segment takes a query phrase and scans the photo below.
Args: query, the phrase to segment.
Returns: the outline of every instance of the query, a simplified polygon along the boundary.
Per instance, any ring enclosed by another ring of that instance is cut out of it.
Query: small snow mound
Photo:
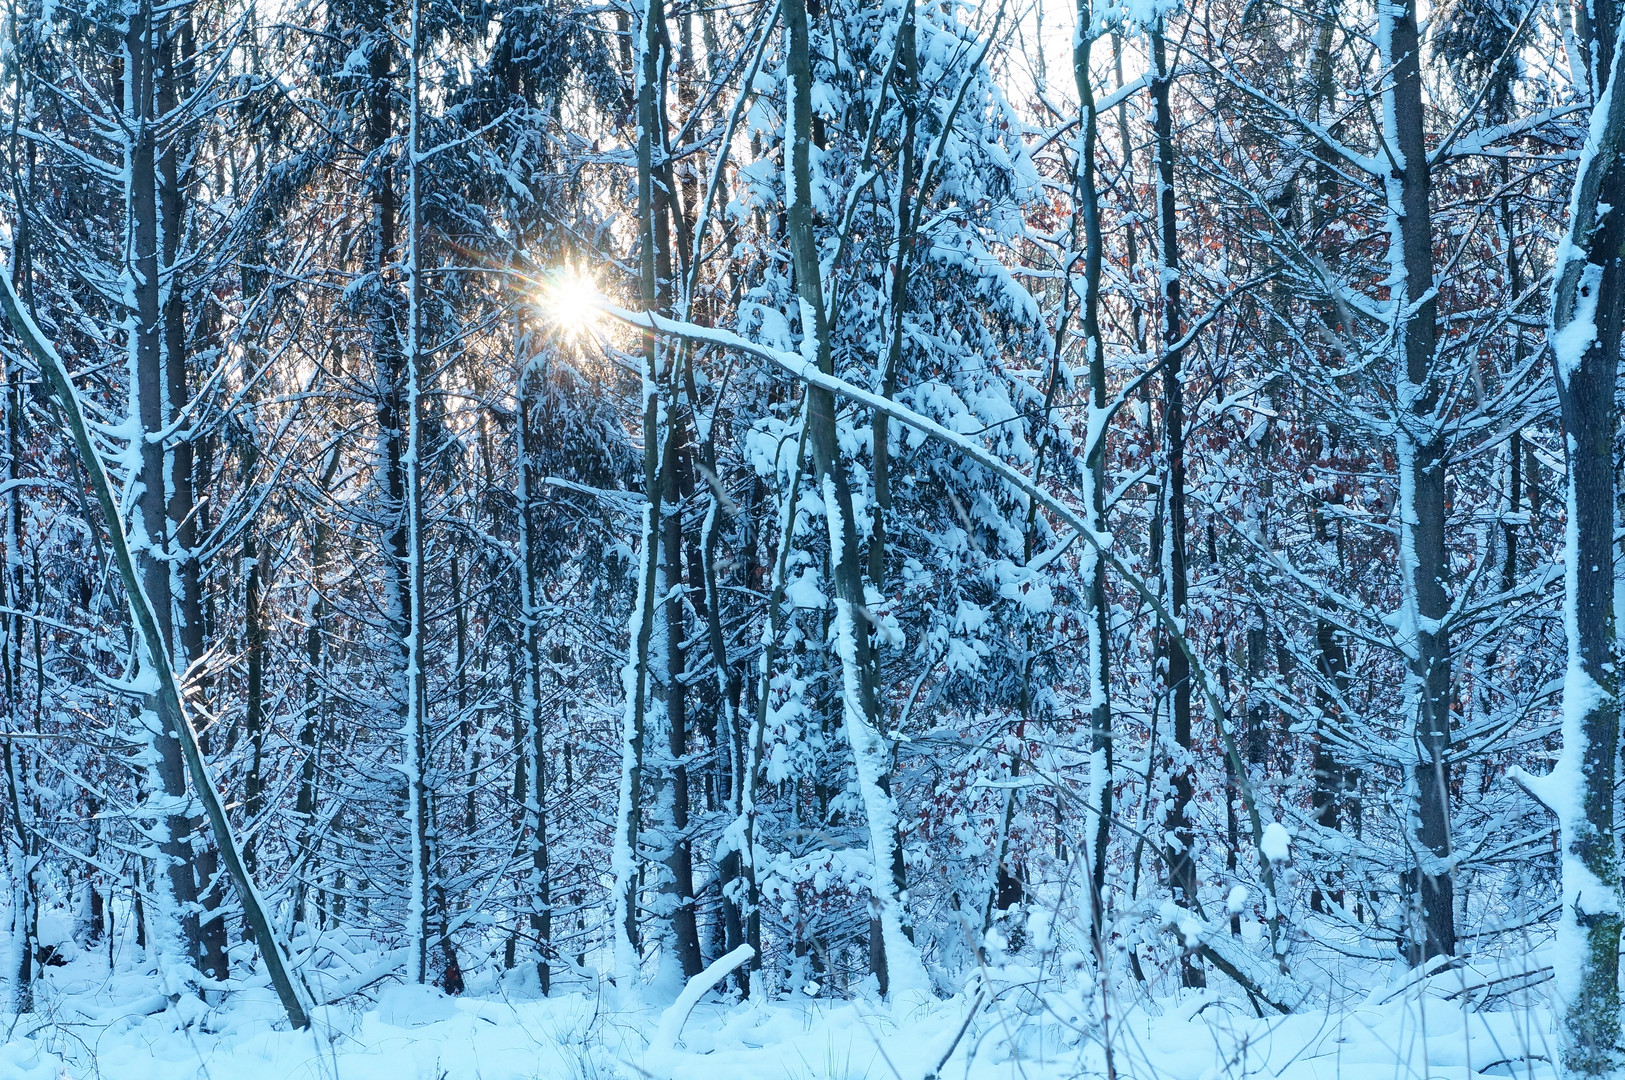
[[[68,1074],[59,1058],[35,1045],[33,1041],[20,1039],[0,1046],[0,1074],[16,1080],[54,1080]]]
[[[401,983],[387,986],[380,993],[376,1007],[377,1015],[382,1022],[397,1027],[418,1027],[451,1019],[457,1012],[454,1002],[436,987],[413,983]]]

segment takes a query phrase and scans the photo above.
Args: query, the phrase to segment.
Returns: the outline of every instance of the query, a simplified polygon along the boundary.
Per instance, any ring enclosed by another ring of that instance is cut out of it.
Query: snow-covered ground
[[[579,980],[542,999],[514,973],[473,975],[466,994],[455,998],[387,976],[319,1014],[313,1031],[288,1031],[273,995],[250,976],[213,1008],[193,999],[166,1009],[151,976],[118,957],[110,975],[106,948],[88,954],[64,945],[70,963],[49,969],[31,1015],[0,1018],[0,1080],[107,1078],[111,1080],[633,1080],[855,1080],[859,1078],[1059,1080],[1083,1076],[1201,1080],[1252,1077],[1298,1080],[1471,1080],[1474,1076],[1554,1077],[1555,1037],[1545,1002],[1550,985],[1508,975],[1541,968],[1531,957],[1458,969],[1345,991],[1336,1007],[1258,1018],[1235,987],[1216,978],[1211,990],[1147,993],[1134,984],[1110,994],[1105,1014],[1086,977],[1052,960],[1036,968],[1012,963],[973,978],[965,994],[944,1000],[824,1000],[807,996],[739,1002],[712,993],[691,1014],[675,1047],[663,1045],[660,1004],[630,1005]],[[334,942],[313,981],[326,993],[370,978],[380,960]]]

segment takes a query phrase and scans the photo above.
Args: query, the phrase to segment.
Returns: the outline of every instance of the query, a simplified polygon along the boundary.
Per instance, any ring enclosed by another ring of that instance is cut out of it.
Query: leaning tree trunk
[[[0,274],[0,304],[15,333],[37,361],[47,387],[59,403],[107,529],[111,548],[131,612],[136,646],[156,677],[158,706],[164,714],[176,717],[175,733],[185,774],[190,778],[266,966],[268,976],[293,1028],[308,1028],[312,996],[291,968],[290,954],[244,866],[238,844],[213,779],[199,749],[197,738],[167,650],[158,612],[141,572],[135,546],[125,529],[114,487],[96,450],[88,419],[65,363],[23,307],[7,276]]]

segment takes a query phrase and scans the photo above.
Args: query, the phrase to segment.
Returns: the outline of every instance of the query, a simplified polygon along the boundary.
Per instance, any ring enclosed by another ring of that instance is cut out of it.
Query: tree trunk
[[[426,667],[427,621],[423,543],[425,532],[422,507],[423,405],[423,371],[426,353],[424,341],[421,166],[418,159],[420,137],[422,20],[419,0],[413,0],[409,41],[407,170],[407,263],[408,281],[405,358],[406,426],[402,471],[403,495],[396,532],[404,535],[405,559],[396,573],[401,587],[405,705],[401,732],[406,780],[406,819],[410,845],[409,888],[406,927],[412,946],[411,973],[418,983],[427,982],[431,892],[433,888],[432,841],[434,826],[430,797]],[[455,965],[449,957],[449,943],[442,934],[442,948],[448,950],[447,982]]]
[[[156,126],[158,54],[169,29],[167,18],[155,16],[150,0],[145,0],[130,13],[125,32],[124,79],[135,111],[129,120],[127,273],[134,306],[130,314],[130,410],[133,429],[140,433],[138,488],[131,539],[136,566],[157,620],[159,639],[148,644],[172,658],[183,655],[177,647],[169,546],[169,510],[166,492],[175,464],[166,440],[149,437],[167,431],[169,413],[160,236],[161,195]],[[150,696],[143,705],[140,722],[153,748],[149,800],[157,820],[157,884],[161,899],[148,943],[157,949],[160,967],[196,961],[199,941],[197,880],[187,782],[176,715],[160,695]]]
[[[881,394],[889,399],[897,393],[901,371],[905,322],[916,232],[926,193],[918,189],[915,143],[918,116],[919,68],[916,16],[912,0],[903,4],[898,31],[898,99],[904,122],[898,157],[897,197],[893,216],[898,232],[887,312],[889,320],[887,357],[881,380]],[[872,523],[867,562],[867,578],[880,596],[886,596],[886,519],[892,508],[889,415],[877,410],[872,419],[874,503],[870,508]],[[877,911],[870,919],[871,971],[884,994],[889,979],[885,963],[884,930]],[[873,625],[862,628],[869,642],[873,685],[881,685],[881,653]],[[1008,835],[1002,833],[997,879],[1008,877],[1002,847]],[[899,860],[896,887],[901,890],[907,887]],[[1013,803],[1007,806],[1006,822],[1014,808]]]
[[[244,647],[246,666],[244,728],[248,743],[248,762],[244,778],[244,817],[252,827],[263,810],[264,706],[264,656],[265,648],[262,606],[263,569],[257,540],[251,528],[245,535],[242,546],[242,563],[244,575]],[[256,844],[245,844],[244,862],[252,874],[257,866]]]
[[[1153,66],[1152,94],[1157,180],[1162,317],[1164,442],[1162,575],[1169,613],[1183,624],[1187,609],[1185,450],[1183,384],[1183,320],[1173,147],[1171,96],[1172,75],[1168,66],[1161,21],[1150,32]],[[1164,828],[1170,840],[1165,853],[1170,885],[1176,903],[1189,909],[1197,906],[1197,879],[1190,808],[1194,799],[1194,774],[1190,664],[1182,649],[1170,646],[1165,654],[1166,680],[1174,738],[1179,752],[1170,767],[1173,794]],[[1182,985],[1193,987],[1205,986],[1205,973],[1194,956],[1187,956],[1182,966]]]
[[[665,452],[663,439],[665,366],[653,331],[643,335],[643,459],[644,501],[637,599],[629,621],[629,658],[621,673],[626,699],[621,736],[621,774],[613,866],[615,877],[615,973],[622,990],[632,990],[640,975],[637,903],[638,867],[637,849],[642,825],[642,798],[647,711],[660,686],[650,673],[651,649],[659,600],[655,593],[660,575],[661,519]],[[667,295],[662,282],[669,279],[668,228],[662,214],[666,202],[658,192],[657,178],[664,163],[665,142],[662,79],[665,55],[664,0],[644,0],[637,30],[633,77],[638,125],[637,152],[641,298],[646,311],[660,310]]]
[[[1617,486],[1614,465],[1617,375],[1625,301],[1625,219],[1616,210],[1625,203],[1625,95],[1619,94],[1624,36],[1618,36],[1617,10],[1612,0],[1597,0],[1588,29],[1598,84],[1592,87],[1595,105],[1570,204],[1568,233],[1555,266],[1549,335],[1567,448],[1568,505],[1565,564],[1565,619],[1568,641],[1568,667],[1563,696],[1561,757],[1545,784],[1546,800],[1558,810],[1562,859],[1562,899],[1555,968],[1564,1021],[1563,1065],[1577,1076],[1614,1075],[1621,1066],[1619,968],[1622,899],[1615,829],[1616,763],[1619,748],[1615,552]]]
[[[298,732],[300,756],[295,802],[297,828],[295,844],[301,875],[293,896],[293,923],[298,928],[306,922],[307,881],[314,877],[315,850],[318,843],[316,814],[321,751],[328,730],[327,697],[325,681],[325,646],[327,607],[324,592],[328,564],[330,528],[317,507],[312,509],[310,537],[310,581],[306,600],[304,646],[306,669]],[[319,492],[326,492],[334,481],[341,461],[339,443],[335,440],[320,478]]]
[[[1094,25],[1092,0],[1079,0],[1077,11],[1078,30],[1074,40],[1073,71],[1080,102],[1081,134],[1074,182],[1079,221],[1084,235],[1083,284],[1080,315],[1088,372],[1090,442],[1084,446],[1086,493],[1090,527],[1105,534],[1107,376],[1099,316],[1103,242],[1095,160],[1098,137],[1098,120],[1089,68],[1091,50],[1100,30]],[[1091,946],[1097,963],[1103,971],[1106,960],[1105,895],[1114,795],[1112,780],[1114,764],[1110,686],[1110,641],[1104,561],[1091,545],[1082,560],[1089,621],[1088,684],[1091,729],[1090,810],[1095,816],[1090,873]]]
[[[1399,342],[1396,447],[1400,474],[1398,516],[1404,637],[1410,654],[1405,695],[1414,718],[1415,866],[1403,875],[1402,890],[1413,914],[1405,949],[1412,964],[1455,951],[1452,872],[1447,863],[1451,850],[1449,815],[1449,760],[1451,709],[1451,661],[1448,631],[1442,622],[1449,608],[1445,543],[1446,469],[1440,386],[1435,373],[1437,335],[1429,200],[1431,188],[1426,148],[1415,0],[1381,7],[1379,40],[1386,46],[1381,61],[1393,71],[1384,93],[1388,129],[1383,133],[1397,165],[1385,181],[1392,222],[1389,257],[1395,283],[1391,299]]]
[[[881,924],[889,989],[926,990],[930,986],[910,932],[906,902],[906,874],[898,837],[900,822],[896,801],[890,790],[890,759],[873,672],[868,626],[858,625],[866,610],[857,530],[847,472],[839,453],[833,393],[811,384],[808,388],[808,434],[830,533],[831,566],[836,596],[836,640],[841,663],[844,728],[854,755],[858,783],[868,821],[871,860],[871,899]],[[834,371],[812,215],[809,155],[812,124],[811,99],[812,79],[807,12],[804,0],[785,0],[783,8],[788,40],[787,71],[792,107],[786,134],[790,144],[786,155],[787,223],[801,313],[803,356],[827,375]]]
[[[787,568],[794,545],[795,524],[808,431],[808,407],[805,399],[800,410],[796,450],[786,491],[780,493],[777,548],[769,570],[768,602],[763,627],[757,673],[755,707],[745,742],[745,758],[741,772],[740,811],[742,842],[739,854],[746,888],[744,912],[746,942],[755,950],[749,967],[753,973],[761,971],[762,955],[759,878],[755,858],[757,780],[761,772],[765,730],[771,703],[771,687],[781,625],[781,610],[785,597]]]
[[[694,906],[691,840],[689,835],[690,787],[686,762],[688,753],[687,627],[683,554],[682,506],[692,492],[687,426],[674,414],[668,435],[662,489],[673,496],[663,509],[661,550],[664,558],[664,609],[660,627],[665,644],[665,716],[668,755],[659,771],[657,800],[663,819],[658,823],[664,864],[661,901],[666,924],[663,933],[672,954],[661,958],[686,980],[700,973],[702,965]]]
[[[549,874],[544,726],[541,705],[542,670],[543,666],[539,601],[541,553],[536,545],[537,507],[533,493],[537,478],[530,457],[534,405],[528,391],[533,379],[546,377],[522,359],[517,392],[518,419],[516,445],[518,490],[516,496],[520,522],[520,583],[523,668],[521,698],[520,770],[515,777],[516,796],[523,807],[525,827],[530,835],[531,858],[529,923],[537,943],[536,966],[540,990],[545,996],[551,991],[552,911]],[[516,319],[515,346],[522,340]]]
[[[112,484],[97,451],[80,397],[64,362],[23,308],[8,278],[0,275],[0,303],[15,332],[36,359],[51,393],[61,406],[80,459],[84,465],[106,528],[134,625],[134,643],[156,676],[158,707],[177,721],[173,729],[180,746],[183,767],[191,780],[257,942],[271,982],[293,1028],[309,1027],[310,994],[290,971],[289,954],[242,863],[240,851],[214,781],[201,754],[179,681],[170,663],[160,619],[141,576],[133,545],[126,531]],[[164,921],[172,927],[177,922],[172,916]],[[160,948],[161,958],[174,955]],[[164,974],[177,974],[174,964]]]
[[[11,939],[14,944],[12,1011],[18,1014],[32,1012],[38,915],[37,838],[26,809],[32,805],[27,782],[28,769],[27,752],[19,742],[8,735],[0,745],[6,777],[7,799],[16,846],[6,845],[11,892]],[[14,610],[4,621],[4,647],[0,651],[0,676],[3,680],[5,711],[12,719],[8,726],[15,728],[22,713],[23,687],[22,645],[24,629],[24,595],[22,545],[24,515],[21,488],[17,483],[22,474],[24,408],[21,364],[6,364],[6,421],[7,455],[6,480],[12,485],[5,502],[5,564],[0,576],[0,604]],[[20,212],[14,249],[13,284],[22,295],[32,301],[30,230],[21,180],[14,171],[12,181]]]

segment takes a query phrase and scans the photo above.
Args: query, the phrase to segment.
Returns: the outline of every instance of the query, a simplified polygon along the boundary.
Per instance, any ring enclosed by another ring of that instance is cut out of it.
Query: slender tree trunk
[[[621,673],[625,698],[621,740],[621,774],[613,866],[615,878],[615,972],[623,992],[634,989],[640,973],[638,910],[638,847],[642,825],[641,805],[648,712],[660,687],[650,673],[651,644],[657,619],[664,463],[665,366],[655,334],[647,332],[643,344],[643,456],[644,504],[637,598],[629,622],[629,658]],[[641,299],[646,310],[659,310],[666,297],[660,270],[670,268],[663,198],[657,198],[657,177],[664,163],[663,60],[665,56],[664,0],[643,0],[635,35],[627,34],[636,44],[633,78],[638,129],[637,153]]]
[[[762,630],[762,650],[758,662],[755,708],[746,741],[746,757],[742,773],[740,799],[743,841],[740,855],[746,887],[745,917],[747,942],[755,951],[749,966],[753,973],[761,971],[762,953],[759,868],[755,864],[757,812],[756,797],[763,758],[764,737],[771,700],[771,685],[782,623],[781,610],[785,597],[787,567],[794,543],[802,467],[805,459],[808,425],[808,406],[804,399],[800,412],[796,449],[787,489],[780,493],[777,548],[770,570],[767,611]]]
[[[926,192],[919,191],[915,146],[920,88],[916,14],[913,0],[905,0],[899,26],[897,93],[903,118],[893,219],[899,229],[888,306],[888,346],[880,393],[889,399],[897,393],[901,372],[905,325],[916,232]],[[879,595],[886,596],[886,520],[892,506],[889,416],[877,410],[872,419],[874,501],[867,564],[868,579]],[[885,967],[884,930],[877,911],[870,919],[870,967],[884,993],[889,978]],[[874,626],[866,626],[875,686],[881,685],[881,652]],[[1002,849],[995,877],[1001,881],[1008,876]],[[907,888],[900,861],[895,886],[900,891]]]
[[[741,795],[743,754],[738,730],[741,682],[731,663],[723,624],[722,601],[718,578],[717,549],[724,511],[720,476],[717,470],[715,428],[712,424],[702,445],[704,464],[711,485],[700,540],[706,631],[714,668],[716,702],[713,721],[718,756],[715,764],[721,804],[737,819],[742,810]],[[722,912],[722,943],[724,955],[746,943],[738,883],[742,870],[741,853],[736,847],[721,854],[718,870]],[[699,400],[691,388],[691,402]],[[748,994],[748,975],[744,982]]]
[[[1512,431],[1508,443],[1508,518],[1503,525],[1504,551],[1501,584],[1503,591],[1511,592],[1517,582],[1520,523],[1516,520],[1522,509],[1522,463],[1524,452],[1524,441],[1520,429]],[[1500,164],[1500,176],[1503,192],[1498,202],[1499,226],[1504,247],[1507,293],[1515,298],[1523,293],[1523,262],[1519,254],[1518,218],[1513,204],[1510,162],[1503,160]],[[1519,371],[1526,356],[1525,342],[1522,328],[1515,321],[1511,324],[1512,344],[1511,370]],[[1508,86],[1500,93],[1510,97],[1511,70],[1506,70],[1497,77],[1506,80]]]
[[[835,586],[836,640],[841,663],[844,728],[854,755],[859,788],[868,821],[872,864],[871,897],[881,924],[889,989],[928,990],[929,983],[909,929],[904,862],[898,836],[900,821],[896,801],[890,789],[890,753],[885,739],[882,711],[874,683],[868,627],[858,625],[866,610],[857,530],[847,472],[839,453],[833,393],[811,384],[808,388],[808,433],[830,533],[831,568]],[[788,40],[787,69],[791,107],[786,134],[789,144],[786,156],[787,223],[801,313],[803,356],[827,375],[834,371],[812,215],[809,153],[812,125],[812,77],[807,12],[804,0],[785,0],[783,7]]]
[[[316,814],[322,749],[328,729],[325,648],[327,605],[324,594],[328,564],[330,528],[318,506],[311,509],[310,549],[310,581],[306,601],[304,647],[306,668],[298,732],[300,756],[295,802],[297,829],[295,844],[301,874],[293,894],[293,921],[296,928],[306,923],[307,882],[315,877],[315,853],[318,842]],[[341,460],[337,440],[330,449],[319,484],[319,492],[326,492],[334,481]]]
[[[1338,759],[1335,739],[1329,729],[1331,720],[1339,715],[1341,701],[1345,699],[1349,688],[1347,653],[1338,630],[1329,620],[1317,619],[1316,644],[1319,666],[1316,705],[1321,717],[1316,730],[1313,752],[1313,785],[1311,804],[1316,823],[1323,829],[1336,831],[1342,828],[1350,776]],[[1326,911],[1328,904],[1341,904],[1344,895],[1341,887],[1333,888],[1328,898],[1318,887],[1311,892],[1310,905],[1314,911]],[[1317,524],[1324,540],[1324,515],[1318,515],[1321,519]]]
[[[1095,24],[1092,0],[1079,0],[1077,8],[1078,31],[1074,39],[1073,72],[1080,102],[1081,127],[1075,181],[1079,221],[1083,234],[1083,285],[1080,315],[1088,373],[1090,441],[1084,446],[1089,525],[1098,533],[1106,533],[1105,494],[1107,379],[1099,316],[1103,239],[1095,159],[1098,141],[1098,120],[1089,65],[1093,45],[1100,32]],[[1115,755],[1110,694],[1110,638],[1104,561],[1091,545],[1083,555],[1083,572],[1089,615],[1088,689],[1091,721],[1090,812],[1095,815],[1090,874],[1091,945],[1098,967],[1105,968],[1105,896],[1114,794],[1112,782]]]
[[[1126,94],[1117,106],[1121,176],[1119,191],[1135,192],[1133,140],[1128,119],[1128,99]],[[1146,319],[1138,291],[1130,289],[1128,297],[1135,355],[1143,355],[1146,350]],[[1135,227],[1129,226],[1122,230],[1124,245],[1124,274],[1129,281],[1135,280],[1138,263],[1138,235]],[[1115,32],[1111,35],[1114,73],[1118,87],[1124,86],[1124,70],[1122,60],[1122,34]]]
[[[1327,726],[1338,715],[1349,684],[1347,654],[1340,633],[1329,619],[1318,617],[1316,635],[1319,683],[1315,697],[1321,716],[1316,730],[1313,754],[1314,787],[1311,799],[1316,821],[1323,829],[1343,829],[1345,809],[1358,813],[1358,805],[1348,800],[1353,774],[1338,757],[1335,740]],[[1333,101],[1331,44],[1336,23],[1337,0],[1327,0],[1319,15],[1319,24],[1311,58],[1311,89],[1317,123],[1330,123]],[[1315,196],[1311,205],[1311,229],[1317,239],[1325,225],[1325,209],[1334,199],[1332,170],[1317,162]],[[1330,547],[1329,525],[1320,499],[1314,500],[1312,528],[1323,553]],[[1341,569],[1341,524],[1334,559],[1323,557],[1322,564],[1329,572],[1334,565]],[[1318,888],[1311,893],[1311,909],[1324,911],[1327,899]],[[1330,903],[1341,903],[1343,894],[1341,888],[1332,891]]]
[[[412,0],[408,77],[409,111],[406,155],[408,190],[406,255],[408,282],[405,362],[406,436],[402,461],[404,494],[398,529],[405,534],[405,562],[401,569],[404,672],[405,707],[401,731],[407,788],[406,807],[411,859],[406,928],[412,944],[412,973],[417,982],[427,982],[431,891],[435,885],[432,858],[433,821],[428,772],[430,767],[425,652],[428,634],[423,543],[425,532],[422,507],[423,405],[423,369],[425,361],[423,294],[422,210],[420,148],[422,18],[419,0]],[[447,980],[454,967],[449,942],[442,934],[442,947],[447,953]]]
[[[251,527],[245,534],[242,546],[242,563],[244,575],[244,647],[246,666],[244,729],[248,743],[248,760],[244,778],[244,817],[250,825],[256,822],[264,807],[264,780],[263,769],[265,728],[264,707],[264,668],[265,638],[262,609],[262,587],[264,572],[257,539]],[[245,865],[252,874],[258,865],[256,846],[251,841],[245,844]]]
[[[530,393],[531,382],[546,375],[528,362],[521,365],[517,396],[519,415],[516,440],[518,489],[516,497],[520,518],[520,573],[523,646],[521,768],[514,781],[518,800],[523,807],[531,850],[530,901],[530,927],[537,940],[537,973],[541,992],[545,995],[551,991],[552,912],[547,824],[545,727],[542,714],[542,655],[540,597],[540,552],[535,538],[539,508],[533,494],[537,478],[530,456],[534,405]],[[516,319],[515,332],[516,346],[523,340]]]
[[[16,845],[5,844],[11,888],[11,937],[15,950],[11,1010],[19,1015],[32,1011],[36,964],[38,909],[38,840],[25,809],[33,804],[27,789],[27,753],[20,742],[8,735],[0,745],[6,778],[7,800]],[[6,441],[7,451],[6,479],[12,485],[5,502],[5,565],[0,577],[0,603],[15,612],[4,619],[4,647],[0,651],[0,676],[4,681],[4,703],[8,729],[19,727],[24,693],[22,656],[24,595],[22,546],[24,515],[19,480],[22,474],[24,412],[22,371],[20,364],[6,364]],[[14,171],[12,181],[19,211],[12,270],[14,288],[32,303],[30,226],[22,179]],[[89,886],[92,898],[97,897],[93,885]]]
[[[1162,568],[1169,613],[1183,624],[1187,610],[1185,451],[1183,383],[1183,323],[1171,105],[1172,74],[1168,65],[1161,21],[1150,32],[1153,68],[1151,89],[1156,160],[1160,257],[1159,273],[1162,305],[1164,451]],[[1197,879],[1190,808],[1195,800],[1190,665],[1182,649],[1170,646],[1165,653],[1166,677],[1176,754],[1170,768],[1173,793],[1164,827],[1170,840],[1165,853],[1170,884],[1176,904],[1191,909],[1197,905]],[[1181,965],[1184,986],[1205,986],[1205,973],[1193,956]]]
[[[669,430],[662,487],[673,496],[663,511],[661,548],[664,558],[664,612],[661,624],[665,649],[665,716],[668,755],[659,772],[657,802],[664,820],[659,822],[665,866],[661,892],[666,937],[673,955],[661,957],[686,979],[698,974],[702,967],[694,905],[690,821],[690,785],[686,762],[689,748],[686,638],[688,633],[684,594],[682,506],[692,490],[686,425],[675,415]]]
[[[887,358],[882,376],[882,395],[889,398],[896,394],[901,367],[915,229],[923,194],[916,192],[915,142],[919,88],[917,32],[914,4],[909,0],[904,5],[898,32],[899,104],[903,117],[896,185],[897,197],[893,217],[899,231],[888,306],[889,326]],[[886,518],[891,509],[891,480],[889,415],[877,411],[872,418],[874,505],[871,509],[872,527],[868,555],[868,578],[883,595],[885,591]]]
[[[1390,216],[1390,256],[1396,336],[1399,342],[1396,446],[1400,473],[1398,515],[1404,633],[1410,654],[1406,690],[1414,725],[1415,763],[1412,776],[1416,799],[1415,866],[1404,874],[1402,891],[1414,914],[1406,950],[1411,963],[1455,952],[1455,937],[1449,815],[1449,760],[1451,709],[1451,661],[1448,630],[1443,623],[1449,607],[1445,542],[1446,470],[1441,391],[1435,374],[1437,334],[1429,200],[1431,188],[1426,148],[1415,0],[1381,7],[1379,33],[1383,64],[1393,70],[1384,90],[1385,138],[1397,168],[1386,179]]]

